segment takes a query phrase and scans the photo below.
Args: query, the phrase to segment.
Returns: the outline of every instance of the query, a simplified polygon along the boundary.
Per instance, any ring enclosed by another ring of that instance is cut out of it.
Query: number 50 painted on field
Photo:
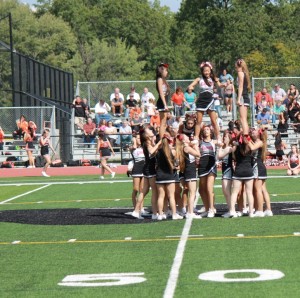
[[[98,274],[85,274],[69,275],[64,278],[58,285],[62,286],[77,287],[93,287],[114,286],[118,286],[141,283],[147,280],[144,276],[144,272],[138,272],[134,273],[120,273]],[[239,269],[235,270],[221,270],[206,272],[199,275],[199,279],[206,281],[219,282],[252,282],[272,280],[283,278],[284,274],[280,271],[276,270],[258,269]],[[246,278],[234,278],[226,277],[227,274],[234,274],[237,273],[254,273],[258,275],[256,277]]]

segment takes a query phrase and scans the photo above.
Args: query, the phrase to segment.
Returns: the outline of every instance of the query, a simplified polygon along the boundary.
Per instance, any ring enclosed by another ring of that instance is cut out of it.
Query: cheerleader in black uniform
[[[231,195],[230,210],[230,217],[237,217],[238,215],[235,210],[235,205],[243,183],[244,183],[245,191],[248,199],[249,209],[249,216],[254,218],[253,207],[254,203],[253,192],[253,184],[254,178],[253,167],[253,159],[252,152],[248,144],[247,136],[244,136],[241,143],[240,142],[235,151],[234,155],[235,163],[235,167],[233,175],[233,182]]]
[[[187,188],[189,196],[188,203],[188,207],[186,215],[186,218],[201,218],[201,216],[197,215],[193,212],[194,208],[194,200],[195,202],[197,184],[196,165],[195,158],[200,156],[198,145],[190,142],[188,136],[184,134],[177,135],[176,144],[176,157],[179,162],[179,166],[181,177],[184,181],[184,188]]]
[[[137,200],[134,211],[133,210],[132,216],[137,218],[142,219],[141,213],[143,206],[144,199],[148,192],[150,187],[152,192],[151,194],[152,216],[153,220],[157,219],[157,215],[158,209],[157,205],[158,195],[156,183],[156,160],[155,156],[157,152],[161,145],[161,141],[155,143],[156,139],[156,135],[155,135],[153,127],[146,127],[140,130],[141,146],[142,146],[145,159],[145,161],[142,173],[143,173],[144,180],[143,189],[140,193]]]
[[[169,134],[164,134],[162,140],[162,147],[158,151],[156,158],[157,165],[156,178],[156,182],[158,190],[158,212],[159,214],[157,219],[160,220],[164,219],[164,215],[163,212],[165,196],[169,197],[168,198],[173,220],[182,219],[183,217],[176,213],[175,192],[175,183],[180,181],[179,180],[175,163],[175,152],[169,147],[173,142],[173,140]]]
[[[249,94],[251,91],[251,85],[249,71],[246,62],[242,59],[238,59],[235,64],[235,67],[238,74],[238,84],[237,93],[236,104],[239,108],[240,119],[242,124],[243,132],[246,137],[248,137],[249,132],[249,128],[247,118],[248,109],[250,105],[250,99]]]
[[[52,146],[50,140],[50,135],[49,130],[45,129],[42,134],[39,141],[39,144],[41,148],[41,154],[44,158],[46,162],[43,169],[42,174],[45,177],[50,177],[46,172],[48,168],[51,163],[51,160],[49,152],[49,147],[53,152],[55,156],[55,151]]]
[[[29,130],[24,132],[24,140],[26,144],[25,149],[28,156],[29,165],[28,168],[34,168],[35,166],[34,161],[33,152],[35,148],[33,143],[33,139],[32,135]]]
[[[223,145],[220,149],[219,147],[218,156],[218,160],[222,160],[222,190],[225,197],[228,208],[229,211],[230,209],[230,201],[232,184],[233,166],[233,162],[232,155],[234,151],[235,153],[236,148],[236,144],[237,143],[232,140],[232,135],[230,131],[226,130],[223,135]],[[223,217],[227,217],[229,214],[229,212],[223,215]]]
[[[216,111],[214,105],[214,100],[213,96],[215,83],[219,87],[224,87],[225,85],[220,83],[218,78],[214,75],[212,66],[210,62],[203,62],[200,64],[201,76],[196,79],[187,87],[193,89],[198,83],[200,90],[199,96],[196,102],[197,120],[195,131],[195,138],[198,138],[200,133],[200,129],[204,112],[207,112],[210,118],[210,120],[214,129],[215,135],[218,140],[219,138],[219,127],[217,121]]]
[[[169,111],[168,106],[168,97],[170,93],[170,89],[169,84],[168,84],[166,79],[168,74],[168,69],[169,65],[165,63],[161,63],[157,66],[156,71],[156,89],[159,95],[156,106],[159,113],[160,119],[160,123],[159,134],[161,138],[164,134],[166,130],[167,124],[167,112]]]
[[[288,166],[287,175],[298,175],[300,171],[300,156],[299,151],[297,145],[292,145],[291,147],[291,151],[288,155]]]
[[[216,156],[216,150],[215,146],[217,142],[216,140],[212,140],[212,129],[208,126],[204,126],[201,131],[200,152],[200,165],[198,171],[198,177],[200,178],[199,187],[199,192],[205,208],[205,212],[200,215],[205,216],[211,218],[215,216],[214,200],[214,194],[213,190],[215,179],[217,175]]]
[[[114,173],[107,164],[107,160],[111,157],[111,151],[113,155],[115,155],[114,151],[107,137],[102,130],[98,132],[97,148],[97,152],[101,153],[100,154],[101,172],[101,174],[100,179],[104,179],[104,174],[106,169],[110,174],[113,179],[115,175],[115,171]]]
[[[132,199],[133,207],[137,206],[136,205],[137,197],[138,193],[142,193],[144,179],[143,176],[143,169],[145,162],[145,157],[142,146],[141,147],[140,135],[138,134],[133,136],[132,142],[132,146],[130,147],[132,158],[133,156],[133,162],[134,162],[132,170],[133,184]]]
[[[256,128],[250,130],[251,141],[249,142],[249,146],[252,151],[254,155],[254,166],[253,164],[255,178],[254,183],[254,199],[256,212],[255,213],[255,217],[274,216],[271,210],[270,197],[266,187],[267,172],[266,167],[264,163],[266,159],[267,143],[267,132],[268,131]],[[263,213],[263,206],[264,200],[266,204],[266,209]]]

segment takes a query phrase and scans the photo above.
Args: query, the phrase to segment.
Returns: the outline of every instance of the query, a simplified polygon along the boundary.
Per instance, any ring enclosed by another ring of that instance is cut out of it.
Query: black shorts
[[[156,104],[156,107],[159,112],[165,112],[168,110],[166,110],[164,105],[162,99],[159,97]],[[168,99],[169,98],[165,97],[167,105],[168,105]]]
[[[42,146],[41,149],[41,154],[42,156],[47,155],[49,155],[49,147],[47,146]]]

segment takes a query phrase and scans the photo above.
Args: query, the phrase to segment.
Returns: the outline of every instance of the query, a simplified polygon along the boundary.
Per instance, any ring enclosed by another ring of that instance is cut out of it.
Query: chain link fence
[[[77,82],[76,95],[79,95],[83,98],[87,98],[90,106],[93,107],[98,101],[100,97],[109,103],[110,96],[114,91],[115,88],[119,88],[121,93],[126,97],[130,92],[130,87],[135,87],[136,92],[141,95],[143,92],[143,90],[146,86],[150,92],[152,92],[156,99],[158,98],[158,94],[156,90],[156,80],[150,80],[148,81],[110,81],[88,82]],[[175,92],[176,88],[180,86],[184,91],[194,80],[168,80],[169,85],[171,90],[170,93],[172,94]],[[195,92],[199,91],[198,90],[198,86],[195,87]]]

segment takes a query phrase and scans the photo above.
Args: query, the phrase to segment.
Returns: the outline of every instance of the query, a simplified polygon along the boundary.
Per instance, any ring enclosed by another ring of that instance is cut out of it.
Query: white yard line
[[[175,256],[173,262],[169,277],[165,290],[163,298],[172,298],[174,295],[176,288],[179,275],[179,273],[183,258],[187,241],[189,237],[189,234],[192,223],[192,218],[187,218],[189,219],[186,219],[185,223],[180,239]],[[195,207],[197,203],[199,198],[199,193],[197,189],[197,194],[195,202],[194,206],[195,204]]]
[[[46,184],[48,185],[45,185],[36,189],[27,192],[16,196],[11,198],[4,201],[1,201],[0,204],[4,204],[18,198],[32,193],[38,191],[47,187],[51,185],[50,184]]]

